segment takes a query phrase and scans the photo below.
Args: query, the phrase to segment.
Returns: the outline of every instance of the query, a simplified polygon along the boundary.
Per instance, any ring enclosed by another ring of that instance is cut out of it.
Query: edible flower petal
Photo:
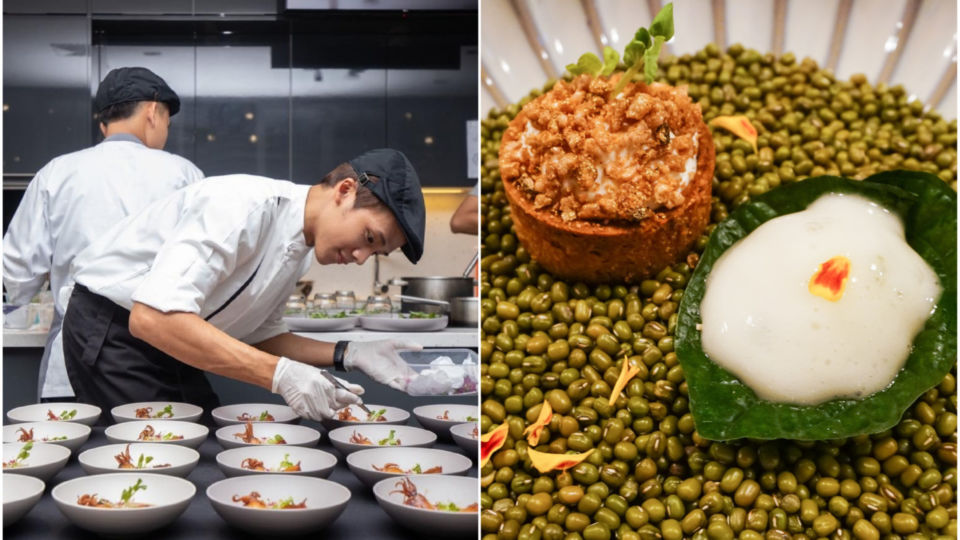
[[[729,131],[750,143],[754,149],[754,153],[758,153],[757,146],[757,141],[758,133],[747,117],[742,115],[734,116],[718,116],[709,122],[710,126],[723,128]]]
[[[525,429],[523,434],[527,435],[527,439],[530,446],[537,446],[543,427],[549,424],[552,418],[552,408],[548,401],[544,401],[538,417],[536,421]]]
[[[527,453],[536,469],[543,474],[555,470],[559,470],[564,471],[577,465],[587,458],[595,449],[591,449],[586,452],[577,454],[554,454],[541,452],[528,448]]]
[[[808,285],[808,289],[810,293],[832,302],[840,300],[844,293],[846,284],[848,280],[851,267],[851,263],[849,259],[843,256],[835,256],[820,265],[818,269],[811,278]]]
[[[623,361],[621,372],[610,395],[608,403],[612,407],[619,396],[621,391],[625,388],[630,379],[639,373],[640,369],[632,364],[630,362],[628,358],[624,358]]]
[[[509,428],[508,424],[504,423],[493,430],[481,436],[481,458],[480,465],[481,469],[485,465],[492,455],[504,445]]]

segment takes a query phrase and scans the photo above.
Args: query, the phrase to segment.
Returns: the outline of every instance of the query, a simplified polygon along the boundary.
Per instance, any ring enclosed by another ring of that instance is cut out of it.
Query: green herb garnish
[[[163,434],[162,439],[165,440],[173,440],[175,436],[172,432],[168,432],[168,433]]]
[[[154,458],[151,456],[147,456],[142,453],[139,457],[137,465],[137,469],[141,469],[148,465]]]
[[[414,467],[412,467],[411,471],[418,474],[422,474],[422,469],[418,462]]]
[[[347,318],[348,316],[347,312],[342,311],[335,314],[329,314],[325,312],[314,312],[310,314],[310,318],[319,319],[338,319]]]
[[[407,318],[412,319],[430,319],[437,318],[440,316],[436,313],[429,313],[417,311],[412,311],[407,314]]]
[[[372,411],[368,413],[367,420],[369,422],[376,421],[386,413],[386,409],[381,409],[376,411]]]
[[[285,441],[281,435],[277,434],[273,435],[275,436],[266,439],[266,444],[285,444]]]
[[[46,437],[41,440],[45,441],[52,441],[65,440],[69,437],[65,436],[55,436],[51,437]]]
[[[380,445],[390,445],[395,446],[400,444],[400,441],[395,438],[395,430],[390,430],[389,435],[387,438],[379,440],[378,443]]]
[[[674,36],[673,12],[672,3],[668,3],[655,16],[649,28],[640,27],[635,33],[634,38],[624,47],[623,62],[627,69],[611,93],[610,98],[617,96],[642,68],[645,82],[649,84],[656,78],[658,66],[657,61],[663,44]],[[595,76],[610,76],[616,68],[621,57],[613,48],[606,46],[603,50],[604,60],[589,52],[581,55],[576,64],[570,64],[565,67],[572,75],[589,74]]]
[[[157,418],[161,418],[165,416],[165,415],[169,418],[175,417],[173,411],[172,404],[168,404],[165,408],[158,412],[154,417]]]
[[[690,408],[699,434],[706,439],[721,441],[742,438],[815,440],[838,439],[882,431],[896,425],[908,407],[922,394],[939,383],[955,364],[957,352],[956,330],[957,324],[957,248],[956,193],[938,177],[925,173],[899,170],[880,173],[859,181],[829,176],[823,176],[780,187],[743,204],[714,230],[687,287],[680,305],[676,335],[676,349],[689,389]],[[869,198],[900,217],[904,222],[906,242],[937,272],[943,291],[935,309],[913,341],[913,347],[904,365],[887,388],[861,399],[837,399],[812,406],[770,402],[758,398],[753,390],[709,359],[702,350],[700,330],[700,305],[705,292],[707,276],[723,252],[764,223],[779,216],[801,211],[822,195],[828,193],[850,193]]]
[[[455,503],[452,502],[448,503],[436,503],[436,509],[438,510],[455,512],[459,512],[461,510]]]
[[[261,421],[265,421],[271,416],[269,412],[270,411],[263,411],[259,416],[259,420]]]
[[[468,416],[466,417],[466,421],[477,421],[477,419],[476,417]]]
[[[16,468],[26,464],[23,462],[29,457],[30,451],[33,447],[33,441],[24,444],[15,459],[8,462],[3,462],[4,468]]]
[[[130,500],[137,491],[142,490],[146,490],[147,486],[142,484],[142,479],[138,478],[136,483],[128,488],[122,491],[121,498],[122,504],[130,503]]]
[[[279,467],[280,469],[284,469],[289,468],[294,466],[294,464],[293,463],[289,461],[289,454],[285,453],[282,461],[280,462]]]
[[[69,420],[75,417],[77,413],[77,409],[74,409],[68,412],[66,411],[61,411],[60,415],[59,416],[60,420]]]
[[[275,503],[274,507],[277,509],[281,509],[292,506],[296,505],[292,497],[288,497]]]

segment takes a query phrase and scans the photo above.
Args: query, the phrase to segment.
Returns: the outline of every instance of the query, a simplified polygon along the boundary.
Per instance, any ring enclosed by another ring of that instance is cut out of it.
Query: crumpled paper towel
[[[411,379],[408,384],[406,390],[409,395],[415,396],[438,395],[448,395],[472,392],[476,390],[477,366],[469,359],[465,360],[463,364],[457,366],[448,356],[440,356],[430,362],[430,367],[419,372],[417,376]]]

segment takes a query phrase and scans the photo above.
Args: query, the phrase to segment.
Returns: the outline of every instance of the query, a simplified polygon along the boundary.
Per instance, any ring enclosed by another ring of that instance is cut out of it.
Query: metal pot
[[[470,296],[468,297],[455,297],[450,300],[450,314],[451,324],[456,326],[473,327],[477,327],[479,318],[479,297]]]
[[[418,297],[448,302],[453,298],[473,296],[474,280],[470,277],[404,277],[399,281],[392,281],[391,284],[400,285],[402,295]],[[403,300],[401,306],[401,311],[422,311],[428,313],[445,313],[445,308],[439,305]]]

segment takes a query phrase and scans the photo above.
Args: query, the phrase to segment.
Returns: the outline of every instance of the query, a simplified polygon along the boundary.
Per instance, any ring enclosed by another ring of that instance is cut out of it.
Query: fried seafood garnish
[[[357,444],[367,445],[371,445],[373,444],[371,440],[361,434],[358,434],[355,430],[350,438],[349,442]]]
[[[404,498],[403,504],[417,508],[432,510],[437,510],[455,512],[478,512],[478,504],[474,503],[462,508],[458,507],[454,502],[433,504],[417,491],[415,484],[407,478],[403,478],[395,484],[401,488],[390,492],[391,493],[401,493]]]
[[[241,433],[236,433],[232,435],[237,438],[238,438],[243,442],[249,444],[286,444],[286,442],[281,435],[276,434],[272,437],[264,438],[259,438],[254,435],[253,430],[253,425],[250,421],[245,424],[245,430]]]
[[[181,435],[176,435],[169,433],[156,432],[152,425],[147,424],[138,436],[138,440],[149,441],[160,441],[181,440],[185,437]]]
[[[118,463],[118,468],[123,469],[143,469],[154,459],[152,456],[148,456],[141,454],[138,459],[137,464],[134,464],[130,453],[130,445],[129,442],[121,453],[114,456]],[[164,468],[172,466],[168,463],[154,465],[150,468]]]

